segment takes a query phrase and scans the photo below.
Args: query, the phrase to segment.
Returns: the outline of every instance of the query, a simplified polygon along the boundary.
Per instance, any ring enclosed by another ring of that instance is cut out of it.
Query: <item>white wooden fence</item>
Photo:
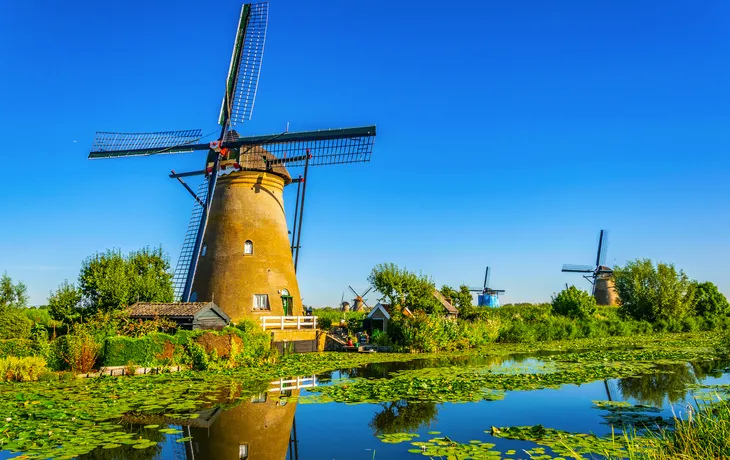
[[[263,316],[261,319],[261,325],[264,330],[279,330],[310,329],[317,329],[317,317],[313,316]]]
[[[298,377],[290,379],[281,379],[271,382],[271,386],[268,391],[271,392],[277,391],[278,392],[307,388],[311,388],[317,386],[317,380],[315,374],[310,377]]]

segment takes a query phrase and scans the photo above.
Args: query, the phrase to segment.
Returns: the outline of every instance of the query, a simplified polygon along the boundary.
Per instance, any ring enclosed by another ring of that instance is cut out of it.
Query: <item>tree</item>
[[[730,304],[725,296],[720,292],[715,284],[711,282],[702,282],[704,283],[692,282],[690,290],[690,294],[693,310],[696,315],[707,317],[720,316],[727,316],[730,312]]]
[[[559,293],[552,300],[552,311],[556,314],[576,318],[587,318],[595,312],[596,308],[596,302],[594,297],[586,291],[579,289],[574,286],[570,286]]]
[[[172,277],[168,260],[160,249],[153,249],[146,248],[139,251],[132,252],[126,257],[122,256],[121,252],[108,250],[104,253],[98,253],[88,258],[83,262],[81,271],[79,275],[79,286],[82,296],[82,304],[94,310],[109,311],[125,307],[137,301],[152,302],[172,302],[173,296]]]
[[[629,262],[623,267],[615,267],[613,275],[616,290],[619,296],[620,309],[624,314],[639,320],[646,320],[652,322],[660,320],[680,320],[689,312],[691,306],[688,297],[690,282],[682,270],[677,271],[673,264],[658,263],[655,267],[650,259],[638,259]]]
[[[81,308],[82,292],[73,284],[69,284],[66,279],[56,291],[51,293],[48,300],[48,308],[53,319],[69,324],[79,319],[81,312]]]
[[[367,280],[383,295],[383,300],[392,305],[397,305],[401,308],[408,308],[412,311],[422,310],[428,313],[440,312],[443,308],[433,294],[435,286],[432,280],[425,275],[413,273],[392,263],[383,263],[374,267]]]
[[[5,272],[1,278],[0,276],[0,313],[4,312],[12,308],[22,308],[27,306],[28,298],[26,286],[21,281],[14,285],[11,278]]]

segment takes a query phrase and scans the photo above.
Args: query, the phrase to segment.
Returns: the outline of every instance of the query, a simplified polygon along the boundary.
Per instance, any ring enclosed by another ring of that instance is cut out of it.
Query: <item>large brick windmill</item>
[[[189,130],[148,133],[123,133],[97,132],[89,159],[96,159],[202,151],[208,152],[202,170],[169,175],[182,183],[195,200],[193,215],[177,266],[174,279],[176,295],[181,301],[214,301],[235,321],[248,317],[272,315],[302,315],[302,306],[295,272],[299,253],[308,167],[370,161],[376,126],[242,137],[232,127],[251,118],[261,65],[268,19],[268,2],[242,6],[219,118],[220,134],[214,142],[200,143],[202,130]],[[290,242],[283,202],[284,186],[297,183],[294,223]],[[205,177],[196,194],[182,179],[198,175]],[[303,176],[293,179],[288,170],[303,167]]]
[[[605,265],[608,241],[608,230],[600,230],[595,266],[587,265],[580,265],[564,264],[561,272],[578,273],[586,273],[582,276],[593,285],[593,289],[592,293],[595,298],[598,305],[617,305],[617,299],[613,278],[613,270],[609,267]]]

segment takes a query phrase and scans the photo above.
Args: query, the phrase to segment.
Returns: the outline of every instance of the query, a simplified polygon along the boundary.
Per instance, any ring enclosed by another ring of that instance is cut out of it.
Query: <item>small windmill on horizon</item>
[[[477,292],[477,306],[493,307],[494,308],[499,307],[499,294],[507,291],[499,289],[493,289],[489,287],[491,279],[490,267],[487,265],[485,273],[484,283],[482,288],[468,288],[472,292]]]
[[[357,312],[364,311],[365,308],[370,308],[366,301],[367,299],[363,298],[373,289],[370,287],[361,295],[356,292],[351,286],[348,286],[355,296],[353,300],[352,310]]]
[[[193,213],[175,271],[174,282],[176,298],[184,302],[213,300],[235,322],[247,317],[302,315],[303,309],[296,274],[301,243],[302,223],[309,167],[370,161],[376,131],[375,126],[302,132],[290,132],[242,137],[233,127],[251,118],[260,74],[268,21],[268,2],[242,5],[231,59],[219,116],[220,133],[215,141],[200,144],[203,135],[200,129],[144,133],[97,132],[89,159],[102,159],[202,151],[207,152],[201,170],[177,173],[173,169],[169,177],[178,180],[195,200]],[[290,240],[284,208],[283,191],[286,186],[297,183],[297,190],[293,226]],[[192,176],[202,176],[203,180],[196,192],[182,180]],[[289,171],[293,168],[303,168],[303,175],[293,179]]]
[[[583,277],[592,284],[592,294],[595,298],[598,305],[617,305],[617,297],[614,286],[613,277],[613,270],[609,267],[605,265],[608,241],[608,230],[600,230],[595,266],[587,265],[582,265],[564,264],[561,271],[568,273],[584,273]]]

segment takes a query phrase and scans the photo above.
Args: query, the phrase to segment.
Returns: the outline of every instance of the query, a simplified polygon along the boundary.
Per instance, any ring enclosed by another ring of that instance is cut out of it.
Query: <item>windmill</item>
[[[344,291],[343,291],[340,304],[340,308],[342,312],[346,312],[350,311],[350,304],[344,300]]]
[[[576,273],[586,273],[582,276],[592,284],[592,293],[598,305],[616,305],[616,297],[612,275],[614,271],[605,264],[608,240],[608,234],[607,230],[600,230],[595,267],[590,265],[580,265],[564,264],[561,272]]]
[[[493,289],[489,287],[491,274],[489,266],[487,266],[485,273],[484,283],[482,288],[469,288],[470,291],[478,293],[477,304],[478,306],[499,307],[499,294],[505,292],[505,290]]]
[[[358,312],[363,311],[365,307],[370,308],[368,304],[367,306],[366,299],[363,297],[366,295],[373,289],[370,287],[361,295],[356,292],[351,286],[348,286],[355,296],[353,303],[352,310]]]
[[[201,129],[144,133],[97,132],[89,159],[101,159],[201,151],[208,152],[202,169],[183,173],[172,171],[169,177],[178,180],[195,199],[193,213],[175,271],[174,284],[176,297],[183,302],[213,300],[235,321],[248,317],[301,314],[302,307],[296,275],[296,269],[299,257],[307,179],[309,167],[370,161],[375,134],[375,126],[302,132],[285,132],[271,135],[241,136],[233,127],[251,118],[260,73],[268,21],[268,2],[242,5],[218,123],[221,127],[217,139],[207,143],[200,142],[203,137]],[[295,183],[297,187],[294,220],[290,241],[283,201],[283,187]],[[184,182],[183,177],[203,176],[203,180],[196,192]],[[288,171],[293,168],[303,168],[303,175],[293,179]]]

